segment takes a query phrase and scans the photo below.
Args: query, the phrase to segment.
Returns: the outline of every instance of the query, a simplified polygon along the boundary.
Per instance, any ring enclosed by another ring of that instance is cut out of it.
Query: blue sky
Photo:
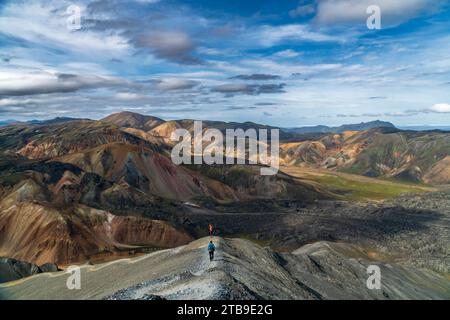
[[[43,119],[62,116],[100,118],[113,112],[128,110],[169,119],[188,118],[234,121],[251,121],[289,127],[319,124],[335,125],[380,119],[390,121],[398,125],[450,125],[450,5],[440,0],[318,0],[283,1],[191,0],[72,1],[58,0],[0,1],[0,119]],[[369,30],[366,25],[368,6],[376,4],[381,8],[382,30]],[[73,30],[66,25],[71,14],[66,11],[71,4],[81,8],[80,30]]]

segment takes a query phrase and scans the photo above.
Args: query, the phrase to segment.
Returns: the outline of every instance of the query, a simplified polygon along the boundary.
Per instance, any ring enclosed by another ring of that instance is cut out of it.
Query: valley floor
[[[283,211],[260,213],[220,213],[212,211],[196,209],[183,217],[187,225],[201,226],[205,229],[210,222],[217,226],[217,232],[227,236],[249,239],[260,245],[269,245],[278,252],[291,252],[305,245],[321,241],[352,243],[368,250],[376,252],[387,259],[396,263],[434,270],[438,272],[450,273],[449,245],[450,241],[450,190],[443,191],[406,194],[386,201],[321,201],[303,206],[293,203],[290,208]]]

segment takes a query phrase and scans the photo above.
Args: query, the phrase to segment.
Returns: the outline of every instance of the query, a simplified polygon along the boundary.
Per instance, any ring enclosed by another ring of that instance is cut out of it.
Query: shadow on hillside
[[[329,241],[336,241],[381,242],[396,235],[421,233],[429,231],[430,225],[439,223],[445,216],[437,211],[404,208],[400,206],[375,208],[374,207],[360,208],[345,205],[337,208],[328,205],[323,208],[311,209],[296,213],[270,213],[260,214],[256,213],[202,214],[195,214],[184,216],[182,223],[185,228],[197,237],[205,236],[208,223],[215,224],[217,235],[230,236],[238,234],[250,234],[259,239],[275,239],[280,246],[298,247],[308,243],[324,240]]]

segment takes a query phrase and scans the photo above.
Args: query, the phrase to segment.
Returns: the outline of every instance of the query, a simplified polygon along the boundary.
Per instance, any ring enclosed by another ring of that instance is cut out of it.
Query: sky
[[[8,1],[0,0],[0,120],[21,120],[75,117],[98,119],[114,112],[126,110],[171,119],[187,118],[232,121],[249,121],[286,127],[322,124],[335,125],[377,120],[390,121],[398,126],[417,125],[450,125],[450,3],[439,0],[213,0],[116,0],[80,1],[50,0]],[[369,29],[367,8],[372,5],[380,7],[381,29]]]

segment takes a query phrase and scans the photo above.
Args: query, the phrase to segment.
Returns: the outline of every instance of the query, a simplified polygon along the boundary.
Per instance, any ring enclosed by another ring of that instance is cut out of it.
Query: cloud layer
[[[74,92],[81,89],[89,89],[105,87],[112,87],[122,85],[127,82],[125,81],[111,77],[93,76],[85,76],[70,74],[44,73],[40,72],[31,72],[27,73],[21,72],[0,72],[0,96],[17,96],[43,94],[54,93],[61,93]]]
[[[197,1],[117,0],[80,0],[81,30],[67,29],[67,7],[74,4],[67,0],[45,0],[13,1],[3,1],[0,12],[0,119],[50,118],[57,115],[100,118],[111,112],[129,110],[169,118],[192,117],[237,121],[248,120],[285,126],[316,124],[326,119],[328,125],[339,125],[347,116],[356,121],[366,121],[375,117],[404,124],[437,124],[450,121],[449,103],[450,99],[450,5],[445,1],[407,0],[318,0],[242,2],[238,5],[226,0],[210,2]],[[382,11],[382,30],[368,30],[365,25],[367,5],[379,5]]]

